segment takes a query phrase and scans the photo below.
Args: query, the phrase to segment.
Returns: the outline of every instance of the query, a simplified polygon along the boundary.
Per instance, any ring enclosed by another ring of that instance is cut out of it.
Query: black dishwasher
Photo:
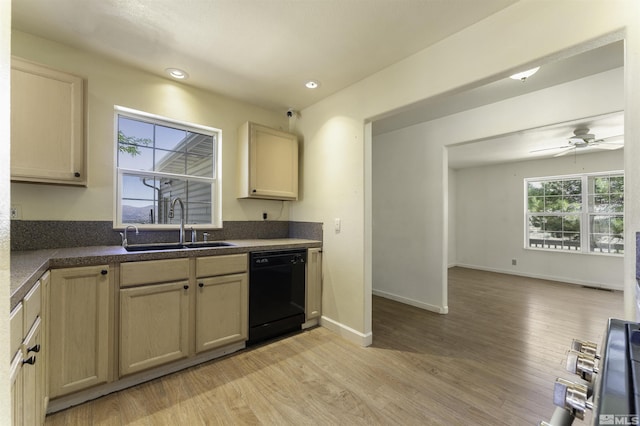
[[[254,252],[250,256],[249,309],[249,345],[300,329],[305,320],[305,275],[307,255],[306,249],[300,250],[289,250]]]

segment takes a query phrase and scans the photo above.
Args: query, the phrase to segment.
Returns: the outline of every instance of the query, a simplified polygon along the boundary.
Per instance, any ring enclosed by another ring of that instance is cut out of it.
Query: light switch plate
[[[341,219],[339,218],[335,218],[334,221],[334,227],[335,233],[340,233],[341,229]]]

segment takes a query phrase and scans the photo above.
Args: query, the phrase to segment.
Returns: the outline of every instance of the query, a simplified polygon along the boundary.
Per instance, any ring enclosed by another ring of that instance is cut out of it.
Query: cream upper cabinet
[[[239,189],[238,198],[254,198],[284,200],[296,200],[298,196],[298,141],[295,135],[273,129],[253,123],[247,122],[239,129],[238,152]]]
[[[84,118],[83,78],[13,57],[11,69],[11,179],[15,181],[54,183],[86,186]]]
[[[50,294],[48,354],[49,358],[49,385],[50,397],[54,398],[91,387],[108,381],[112,350],[110,346],[112,329],[110,325],[113,317],[113,285],[107,265],[59,269],[51,270]]]
[[[307,320],[319,317],[321,314],[322,290],[322,248],[312,248],[308,249],[307,264],[306,304],[305,311]]]

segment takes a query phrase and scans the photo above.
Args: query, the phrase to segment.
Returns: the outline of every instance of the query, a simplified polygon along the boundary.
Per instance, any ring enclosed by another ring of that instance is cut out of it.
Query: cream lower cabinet
[[[23,392],[23,425],[28,426],[42,425],[44,422],[43,402],[44,390],[44,381],[43,370],[46,360],[39,355],[42,347],[41,342],[41,319],[37,318],[24,342],[24,355],[22,368]]]
[[[186,281],[142,286],[120,290],[120,375],[126,375],[185,358],[189,355],[189,291],[193,292]]]
[[[123,376],[175,361],[189,356],[189,330],[191,295],[194,291],[189,284],[190,268],[189,259],[170,259],[121,263],[120,268],[120,293],[119,374]]]
[[[246,254],[202,257],[196,259],[196,277],[198,285],[196,296],[196,319],[195,323],[196,347],[197,353],[234,343],[248,340],[248,276],[246,272],[248,268],[248,258]]]
[[[23,372],[22,368],[23,362],[22,352],[17,352],[11,362],[9,374],[10,376],[11,402],[12,416],[12,420],[11,424],[14,426],[23,426],[23,409],[24,405],[23,388]]]
[[[322,288],[322,248],[313,248],[308,249],[306,279],[306,305],[305,310],[306,316],[306,320],[317,318],[321,316]]]
[[[205,257],[194,259],[173,259],[122,263],[120,267],[120,375],[124,376],[177,361],[216,348],[246,340],[248,332],[248,301],[247,254]]]
[[[248,336],[248,282],[247,273],[214,277],[199,278],[196,299],[196,352],[199,353],[211,349],[246,340]]]
[[[107,264],[98,266],[57,269],[51,271],[49,325],[49,375],[50,397],[53,398],[88,388],[108,381],[112,350],[110,343],[112,308],[112,282]]]
[[[43,307],[43,291],[44,284],[48,285],[48,273],[33,286],[19,306],[10,313],[10,352],[13,357],[10,370],[12,401],[12,424],[23,426],[43,425],[46,409],[46,361],[45,352],[46,344],[44,340],[45,328],[45,311]]]

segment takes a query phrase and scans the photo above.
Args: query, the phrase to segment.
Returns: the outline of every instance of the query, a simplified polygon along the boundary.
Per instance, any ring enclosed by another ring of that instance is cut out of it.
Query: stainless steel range
[[[571,381],[561,378],[557,379],[554,388],[553,402],[557,407],[551,419],[547,422],[540,422],[540,425],[562,426],[573,424],[574,419],[584,419],[585,410],[593,410],[592,425],[640,425],[640,324],[616,319],[609,319],[606,332],[599,352],[595,343],[573,340],[567,359],[567,370],[578,375],[582,380],[578,382]]]

